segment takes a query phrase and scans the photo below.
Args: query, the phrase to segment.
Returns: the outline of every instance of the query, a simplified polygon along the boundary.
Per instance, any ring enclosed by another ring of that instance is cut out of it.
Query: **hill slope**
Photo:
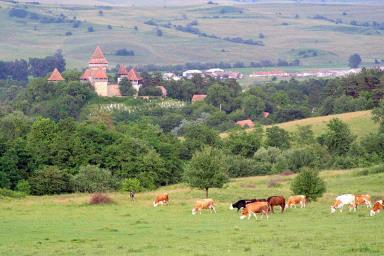
[[[263,219],[239,220],[239,214],[228,209],[230,203],[240,198],[257,197],[261,198],[276,194],[289,195],[289,182],[293,176],[267,176],[236,179],[223,189],[212,189],[210,196],[217,201],[217,215],[205,212],[201,215],[191,216],[191,210],[194,200],[203,196],[203,192],[189,189],[180,185],[160,189],[170,193],[170,206],[153,208],[152,201],[157,192],[139,193],[136,202],[130,202],[129,195],[120,193],[110,194],[116,203],[111,205],[91,206],[87,204],[89,194],[36,197],[16,200],[3,200],[0,206],[0,217],[2,221],[0,232],[0,248],[3,255],[43,255],[85,255],[225,255],[354,255],[383,255],[382,234],[384,227],[384,213],[372,217],[368,216],[368,209],[361,207],[354,213],[343,212],[331,215],[329,208],[335,196],[342,193],[370,193],[374,198],[384,196],[380,180],[384,179],[384,174],[356,177],[349,171],[327,171],[320,173],[327,183],[328,193],[317,202],[310,203],[306,209],[288,209],[285,214],[280,214],[278,208],[275,214],[270,216],[269,220]],[[277,180],[280,185],[270,188],[266,185],[271,178]]]

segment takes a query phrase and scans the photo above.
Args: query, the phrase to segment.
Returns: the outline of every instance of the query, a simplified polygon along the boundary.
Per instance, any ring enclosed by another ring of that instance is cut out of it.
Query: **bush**
[[[29,195],[31,192],[31,187],[29,183],[27,183],[29,182],[25,180],[21,180],[17,183],[16,187],[16,191],[23,193],[27,195]]]
[[[274,178],[270,179],[267,183],[267,187],[269,188],[273,187],[277,187],[281,186],[281,182],[284,181],[280,178]]]
[[[25,194],[21,192],[13,191],[9,189],[0,188],[0,197],[5,197],[16,198],[20,198],[25,197],[26,194]]]
[[[294,194],[299,195],[304,195],[309,199],[316,201],[317,198],[321,197],[326,190],[326,186],[324,181],[320,178],[317,171],[310,170],[308,169],[304,169],[295,177],[291,184],[291,190]]]
[[[124,191],[129,192],[131,191],[138,192],[142,191],[143,188],[141,186],[140,180],[136,178],[126,178],[128,179],[124,179],[121,183],[121,190]]]
[[[48,166],[36,171],[28,180],[31,187],[31,194],[35,195],[56,194],[72,192],[70,185],[70,175],[62,170],[55,166]]]
[[[359,176],[364,176],[371,175],[375,174],[384,173],[384,164],[380,164],[382,165],[372,166],[374,167],[365,168],[361,170],[356,172],[356,175]]]
[[[113,201],[108,195],[101,193],[95,193],[94,195],[93,193],[90,199],[89,204],[93,205],[104,204],[109,204],[113,203]]]
[[[88,165],[86,166],[80,167],[79,173],[74,176],[72,180],[72,184],[74,191],[79,192],[87,192],[91,193],[96,192],[103,192],[113,190],[117,188],[117,183],[115,179],[112,175],[110,171],[105,169],[102,169],[97,166]]]

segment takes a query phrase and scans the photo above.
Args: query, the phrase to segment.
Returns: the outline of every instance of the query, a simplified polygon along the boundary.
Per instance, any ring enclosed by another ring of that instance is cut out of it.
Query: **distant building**
[[[236,122],[236,124],[242,127],[247,128],[253,128],[255,125],[252,120],[248,119],[244,120],[241,120]]]
[[[200,101],[203,101],[207,96],[208,95],[200,94],[196,94],[194,95],[193,95],[192,99],[192,103]]]
[[[192,76],[199,75],[203,75],[203,72],[199,70],[188,70],[183,72],[183,77],[187,79],[190,79],[194,77]]]
[[[164,73],[163,75],[163,79],[167,81],[172,81],[170,80],[177,81],[178,81],[182,78],[180,77],[174,73],[168,72],[169,73]]]
[[[141,86],[142,86],[141,81],[142,83],[142,78],[138,75],[135,69],[133,68],[128,72],[127,68],[122,64],[120,64],[119,67],[118,74],[117,72],[118,77],[117,80],[119,84],[121,80],[125,78],[129,81],[131,82],[133,88],[138,92]]]
[[[62,76],[60,72],[59,72],[57,68],[55,68],[54,71],[53,71],[48,79],[49,82],[58,82],[66,80],[62,77]]]

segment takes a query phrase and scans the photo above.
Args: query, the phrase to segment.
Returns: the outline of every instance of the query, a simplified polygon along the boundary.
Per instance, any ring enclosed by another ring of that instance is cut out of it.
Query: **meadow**
[[[240,61],[246,63],[267,59],[276,62],[278,58],[290,60],[299,58],[303,67],[320,67],[324,66],[345,67],[349,56],[356,52],[360,53],[365,64],[371,64],[376,59],[383,59],[384,51],[382,44],[384,32],[374,28],[348,25],[353,20],[360,22],[384,22],[384,5],[354,4],[333,4],[329,5],[280,3],[240,4],[229,1],[220,1],[220,5],[208,5],[200,1],[188,1],[189,5],[178,5],[176,0],[165,2],[161,6],[148,4],[131,5],[126,1],[124,6],[98,7],[93,0],[82,2],[83,6],[73,5],[37,4],[19,4],[18,7],[26,6],[29,12],[50,17],[59,17],[62,13],[69,19],[75,18],[82,23],[78,28],[73,28],[71,23],[44,23],[28,18],[9,17],[8,12],[15,4],[0,1],[0,33],[5,40],[0,40],[0,59],[11,60],[17,58],[42,57],[51,54],[57,49],[62,49],[69,68],[81,68],[86,66],[90,56],[96,45],[101,45],[112,67],[119,63],[135,65],[148,64],[183,64],[187,62],[225,62],[234,63]],[[194,27],[209,35],[214,34],[222,39],[210,38],[176,30],[173,25],[185,26],[196,20]],[[251,45],[226,41],[224,37],[240,37],[244,39],[261,40],[266,46]],[[160,26],[164,36],[156,36],[156,26],[145,24],[150,19],[161,25],[172,24],[170,28]],[[115,56],[115,50],[126,48],[135,52],[135,56]],[[330,19],[342,19],[343,24],[336,24],[327,20],[313,19],[317,14]],[[301,51],[316,51],[317,56],[302,56]],[[109,1],[104,4],[122,4],[118,1]],[[96,32],[86,32],[89,26],[93,27]],[[71,36],[66,36],[66,32],[72,32]],[[265,37],[260,39],[260,32]],[[98,14],[101,9],[103,14]]]
[[[158,191],[137,194],[137,202],[131,202],[127,193],[110,193],[115,203],[110,205],[88,205],[89,194],[75,194],[55,196],[31,197],[20,199],[0,199],[0,249],[3,255],[234,255],[384,255],[383,240],[384,217],[383,213],[373,217],[368,217],[368,209],[361,207],[354,213],[345,212],[331,215],[329,208],[335,196],[344,193],[370,193],[373,198],[384,198],[382,182],[384,173],[366,176],[356,176],[357,170],[334,170],[320,172],[327,185],[327,193],[316,202],[312,202],[304,209],[288,209],[283,215],[277,210],[268,220],[264,219],[239,220],[239,214],[228,209],[231,202],[241,198],[258,197],[262,198],[275,194],[290,196],[289,183],[294,176],[265,176],[234,179],[222,189],[212,189],[209,195],[217,201],[217,214],[204,213],[193,217],[191,210],[194,200],[203,196],[203,191],[189,189],[181,184],[162,188]],[[168,191],[171,200],[169,206],[153,208],[152,203],[153,197],[161,191]],[[278,185],[272,187],[268,186],[271,179],[276,180]]]

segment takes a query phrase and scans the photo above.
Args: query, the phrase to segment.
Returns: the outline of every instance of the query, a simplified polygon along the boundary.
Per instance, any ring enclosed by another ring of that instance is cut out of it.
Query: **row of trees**
[[[0,80],[11,80],[22,81],[26,82],[28,79],[28,75],[31,75],[35,77],[43,77],[52,72],[54,68],[58,68],[61,73],[65,70],[65,59],[63,58],[62,51],[58,50],[54,55],[43,58],[30,58],[27,62],[26,60],[4,61],[0,61]]]

